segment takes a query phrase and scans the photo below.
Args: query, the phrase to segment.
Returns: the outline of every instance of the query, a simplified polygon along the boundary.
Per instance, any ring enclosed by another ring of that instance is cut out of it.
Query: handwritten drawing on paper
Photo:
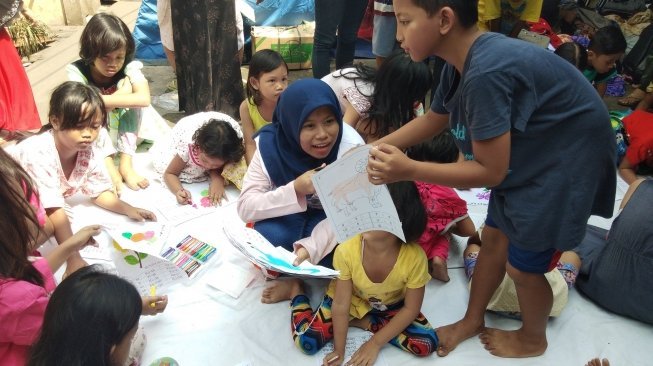
[[[314,175],[312,179],[316,192],[325,211],[336,233],[337,240],[341,242],[361,232],[372,230],[384,230],[392,233],[401,239],[405,239],[395,206],[385,185],[374,185],[369,182],[366,169],[370,146],[366,145],[355,149]]]
[[[120,276],[128,280],[136,287],[140,294],[145,295],[149,293],[149,289],[153,285],[160,289],[164,289],[176,283],[182,283],[188,280],[186,273],[172,263],[156,256],[125,249],[115,245],[112,254],[113,259],[116,269]]]
[[[489,203],[489,201],[491,190],[487,188],[474,188],[470,189],[466,189],[462,190],[460,189],[456,189],[456,193],[464,200],[466,201],[468,206],[487,206]]]
[[[161,224],[156,222],[126,222],[117,224],[104,225],[104,229],[121,248],[126,249],[130,249],[135,251],[152,255],[158,255],[166,241],[168,233],[167,228]]]

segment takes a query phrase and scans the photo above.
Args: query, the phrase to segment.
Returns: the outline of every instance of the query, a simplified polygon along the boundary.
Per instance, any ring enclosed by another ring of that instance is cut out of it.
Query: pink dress
[[[33,265],[42,274],[44,281],[44,287],[27,282],[13,279],[0,279],[0,359],[3,366],[24,366],[27,360],[29,347],[34,343],[40,332],[46,307],[50,294],[55,288],[56,284],[50,268],[45,259],[38,259]]]
[[[468,217],[467,205],[465,201],[458,196],[454,189],[447,187],[416,181],[415,183],[418,189],[420,197],[425,208],[427,216],[427,224],[424,232],[418,240],[419,245],[423,248],[429,260],[437,256],[445,261],[448,257],[449,247],[449,240],[446,234],[455,223]]]

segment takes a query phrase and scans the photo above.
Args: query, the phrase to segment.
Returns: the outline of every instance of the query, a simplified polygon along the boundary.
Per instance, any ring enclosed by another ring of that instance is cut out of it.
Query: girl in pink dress
[[[0,183],[3,188],[0,192],[0,200],[2,207],[0,211],[0,359],[5,366],[24,365],[27,359],[28,350],[39,334],[49,296],[56,286],[53,275],[66,260],[71,255],[92,241],[91,237],[98,234],[101,228],[97,225],[87,226],[63,242],[44,258],[38,259],[32,262],[28,257],[41,235],[42,227],[46,220],[43,216],[39,216],[38,194],[32,180],[26,171],[6,153],[0,148]]]
[[[417,181],[416,185],[427,213],[427,224],[424,232],[418,241],[426,253],[429,263],[429,272],[433,278],[445,282],[449,281],[447,263],[451,234],[467,237],[475,234],[475,225],[468,215],[466,202],[460,198],[454,189],[448,187]],[[442,163],[451,163],[457,161],[459,156],[459,151],[450,132],[446,131],[428,141],[410,148],[407,153],[410,158],[420,161],[428,161]]]

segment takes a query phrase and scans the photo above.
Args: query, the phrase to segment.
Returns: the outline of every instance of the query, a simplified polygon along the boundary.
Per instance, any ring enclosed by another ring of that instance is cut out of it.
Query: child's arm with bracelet
[[[334,351],[326,355],[323,361],[323,366],[330,366],[341,365],[344,360],[345,349],[349,323],[349,313],[353,289],[353,284],[352,280],[343,280],[337,279],[334,298],[332,305],[332,317],[334,337],[333,336]]]
[[[382,346],[398,335],[403,331],[416,319],[420,312],[426,287],[421,287],[415,289],[407,288],[404,300],[404,305],[394,317],[381,329],[376,333],[355,352],[348,364],[355,365],[372,365],[375,361]]]
[[[125,215],[134,220],[138,221],[142,221],[146,220],[151,221],[156,221],[156,217],[155,214],[148,210],[131,206],[131,205],[121,200],[111,191],[105,191],[93,199],[94,203],[103,208],[110,211]]]
[[[183,188],[179,176],[182,171],[186,166],[186,162],[183,161],[179,155],[175,154],[168,166],[163,174],[163,180],[170,191],[175,195],[176,199],[179,204],[192,204],[192,198],[190,192]]]
[[[222,177],[221,172],[222,169],[212,169],[208,171],[210,179],[209,190],[209,199],[212,205],[221,204],[222,200],[227,199],[225,193],[225,179]]]
[[[249,103],[248,100],[244,100],[240,105],[241,127],[243,134],[243,139],[245,147],[245,156],[247,164],[249,165],[252,159],[257,148],[256,143],[253,138],[254,132],[254,125],[250,115],[249,110],[247,104]]]

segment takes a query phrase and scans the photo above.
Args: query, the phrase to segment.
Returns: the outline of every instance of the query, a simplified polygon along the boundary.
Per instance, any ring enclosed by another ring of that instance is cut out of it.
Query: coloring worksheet
[[[123,249],[130,249],[142,253],[146,253],[152,255],[159,255],[164,245],[168,235],[168,229],[163,225],[157,222],[144,221],[146,222],[124,222],[112,224],[106,224],[102,225],[104,229],[119,246]]]
[[[273,271],[301,276],[319,278],[334,278],[338,276],[339,272],[319,265],[314,265],[307,261],[302,262],[298,267],[293,265],[296,255],[281,247],[275,247],[257,231],[243,226],[238,227],[234,225],[225,225],[223,229],[227,237],[232,244],[252,262],[262,268],[268,269]]]
[[[373,230],[381,230],[390,232],[405,242],[405,238],[395,206],[385,185],[374,185],[369,182],[366,170],[370,146],[364,145],[353,150],[312,176],[315,189],[323,208],[335,231],[338,242],[342,242],[351,237],[362,232]]]

